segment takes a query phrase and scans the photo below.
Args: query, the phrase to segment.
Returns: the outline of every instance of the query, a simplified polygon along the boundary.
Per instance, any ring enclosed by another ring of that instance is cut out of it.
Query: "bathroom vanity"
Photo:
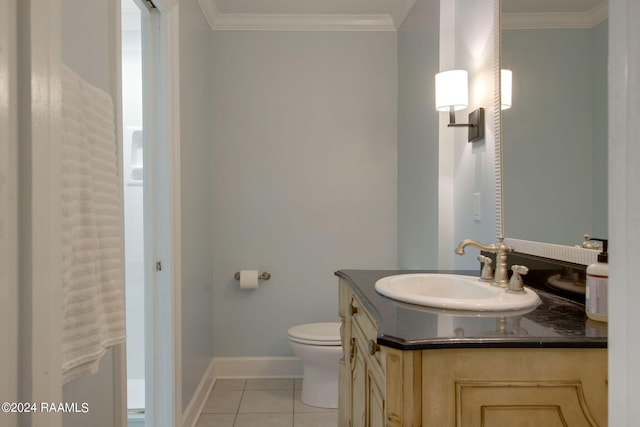
[[[339,278],[339,311],[342,322],[343,357],[340,361],[339,422],[340,427],[381,426],[493,426],[605,426],[607,422],[607,324],[587,320],[581,304],[547,292],[542,286],[535,289],[543,302],[533,310],[505,313],[450,311],[413,305],[386,298],[375,291],[375,282],[383,277],[416,271],[342,270],[335,273]],[[477,272],[465,272],[476,276]]]

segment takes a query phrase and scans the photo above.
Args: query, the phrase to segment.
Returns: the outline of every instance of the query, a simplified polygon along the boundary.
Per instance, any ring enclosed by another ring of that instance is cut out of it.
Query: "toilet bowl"
[[[302,360],[304,369],[301,401],[307,405],[325,408],[338,408],[338,362],[342,354],[340,335],[341,322],[324,322],[304,324],[292,327],[288,331],[289,344],[293,352]]]

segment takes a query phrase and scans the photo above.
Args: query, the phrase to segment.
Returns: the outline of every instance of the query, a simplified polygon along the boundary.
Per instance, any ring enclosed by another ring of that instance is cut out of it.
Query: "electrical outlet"
[[[474,193],[473,196],[473,217],[474,221],[481,221],[481,193]]]

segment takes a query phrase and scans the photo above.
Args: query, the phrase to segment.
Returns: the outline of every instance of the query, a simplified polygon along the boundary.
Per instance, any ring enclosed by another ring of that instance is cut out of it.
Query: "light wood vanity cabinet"
[[[607,349],[596,348],[447,348],[404,351],[376,344],[377,327],[372,317],[357,298],[347,281],[340,279],[340,315],[342,319],[342,340],[344,356],[340,361],[339,427],[383,426],[466,427],[503,427],[607,426]]]
[[[343,345],[346,350],[342,376],[346,375],[350,379],[348,383],[349,389],[346,399],[350,408],[348,418],[351,422],[350,426],[354,427],[377,426],[384,426],[385,392],[385,373],[384,364],[386,350],[378,347],[375,341],[376,333],[375,325],[369,315],[362,307],[354,295],[344,300],[349,319],[349,325],[343,322]],[[345,339],[348,345],[344,344]]]

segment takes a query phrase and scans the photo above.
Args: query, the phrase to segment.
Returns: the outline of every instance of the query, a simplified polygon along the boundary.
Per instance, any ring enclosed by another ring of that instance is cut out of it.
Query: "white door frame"
[[[9,281],[1,304],[11,306],[7,313],[8,341],[17,341],[18,351],[3,360],[3,387],[13,393],[21,392],[14,400],[24,402],[63,402],[61,362],[61,323],[60,239],[58,223],[59,165],[57,161],[61,135],[60,98],[60,59],[61,39],[60,22],[61,0],[0,0],[0,44],[10,46],[0,54],[0,72],[19,77],[23,83],[0,79],[0,86],[8,85],[9,100],[0,99],[0,140],[3,144],[0,172],[5,178],[0,198],[4,202],[0,214],[0,221],[13,231],[0,238],[0,256],[14,249],[13,257],[2,258],[2,263],[17,260],[16,268],[3,278]],[[182,419],[181,390],[180,251],[179,138],[178,9],[176,0],[154,0],[159,9],[160,36],[158,68],[161,78],[157,86],[162,94],[157,100],[160,131],[156,146],[162,155],[158,157],[164,188],[153,201],[168,229],[166,238],[157,242],[156,256],[164,261],[165,269],[157,277],[155,289],[155,315],[158,319],[154,343],[157,347],[154,374],[161,391],[154,400],[154,426],[180,426]],[[118,425],[126,426],[126,354],[120,345],[114,353],[116,419]],[[21,421],[34,427],[62,427],[62,413],[22,414]],[[114,58],[119,58],[119,43],[113,43]],[[18,223],[18,209],[20,213],[20,229],[9,227]],[[112,21],[117,32],[119,17]],[[17,368],[18,354],[22,361],[19,372]],[[116,16],[120,2],[114,2]],[[8,162],[18,157],[12,168]],[[19,295],[17,279],[18,272],[20,280]],[[17,255],[14,247],[21,244]],[[5,371],[14,373],[5,377]]]
[[[59,165],[58,158],[61,134],[60,89],[60,0],[19,0],[17,4],[18,49],[17,53],[18,75],[22,82],[18,86],[19,172],[18,176],[20,220],[19,238],[20,300],[19,334],[24,337],[19,344],[21,364],[19,379],[21,386],[20,402],[62,402],[61,334],[62,326],[61,268],[59,219]],[[62,425],[62,414],[48,414],[38,412],[31,414],[21,414],[21,421],[34,427],[58,427]],[[29,42],[28,46],[20,45]]]
[[[179,71],[178,8],[176,3],[163,0],[154,0],[155,9],[142,8],[143,78],[144,151],[145,261],[145,324],[151,326],[145,326],[145,368],[146,424],[155,427],[170,427],[182,425],[181,380],[181,320],[180,203],[179,166],[180,162]],[[158,261],[161,265],[161,271],[155,267]]]
[[[636,425],[640,416],[640,369],[638,365],[638,353],[640,349],[640,335],[637,326],[637,302],[640,298],[640,289],[637,285],[637,265],[640,249],[637,241],[640,225],[637,220],[640,207],[640,194],[637,189],[640,154],[637,137],[640,127],[637,117],[640,112],[640,30],[637,25],[640,14],[640,3],[636,0],[611,0],[609,4],[609,113],[608,188],[609,200],[608,221],[610,240],[609,251],[612,255],[610,259],[609,314],[609,411],[608,426],[623,426]]]
[[[15,350],[0,352],[0,363],[3,379],[0,383],[0,394],[5,401],[18,402],[18,340],[19,336],[18,325],[18,261],[18,166],[17,108],[17,80],[16,55],[17,45],[16,0],[0,0],[0,272],[0,311],[3,325],[0,337],[6,348]],[[5,413],[0,415],[7,425],[17,425],[17,414]]]

